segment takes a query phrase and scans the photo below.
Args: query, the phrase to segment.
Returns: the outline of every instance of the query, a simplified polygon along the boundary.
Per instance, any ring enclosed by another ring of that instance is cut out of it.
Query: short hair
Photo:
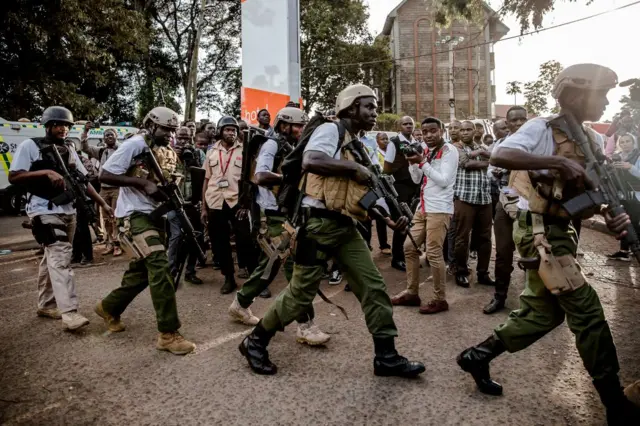
[[[388,135],[384,132],[378,132],[376,135],[376,139],[380,138],[380,137]]]
[[[463,120],[462,122],[461,120],[461,125],[466,123],[470,124],[475,127],[475,123],[474,125],[473,121],[469,120]]]
[[[527,111],[525,107],[517,105],[516,105],[509,108],[506,113],[506,117],[508,117],[511,112],[520,110],[525,112],[526,115],[527,113]]]
[[[195,136],[196,140],[198,138],[208,139],[209,138],[207,134],[203,132],[197,132]]]
[[[444,129],[444,125],[440,119],[433,117],[427,117],[421,122],[421,126],[427,124],[432,124],[430,123],[437,124],[440,129]]]

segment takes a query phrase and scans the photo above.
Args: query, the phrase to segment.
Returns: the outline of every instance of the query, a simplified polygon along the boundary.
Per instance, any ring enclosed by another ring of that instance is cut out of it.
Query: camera
[[[621,162],[622,160],[622,158],[620,154],[619,153],[615,153],[611,156],[611,160],[614,162]]]
[[[423,155],[424,150],[423,149],[421,144],[417,142],[407,143],[406,142],[400,144],[400,151],[406,156]]]
[[[187,166],[188,167],[190,166],[199,167],[194,147],[190,145],[188,145],[183,148],[181,156],[182,159]]]

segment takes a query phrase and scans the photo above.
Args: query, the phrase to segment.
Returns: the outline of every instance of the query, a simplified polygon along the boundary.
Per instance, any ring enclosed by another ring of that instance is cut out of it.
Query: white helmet
[[[556,78],[552,94],[555,99],[559,99],[561,94],[564,89],[570,87],[588,90],[594,90],[611,89],[617,86],[618,82],[617,74],[609,68],[600,65],[599,64],[578,64],[570,66],[564,69]]]
[[[143,121],[142,125],[146,128],[149,121],[150,121],[157,125],[173,129],[177,129],[179,126],[179,121],[177,113],[170,109],[165,107],[155,107],[146,115]]]
[[[278,130],[278,125],[282,122],[292,124],[306,124],[309,120],[307,114],[302,110],[298,108],[292,107],[286,107],[277,112],[275,119],[273,127]]]
[[[336,101],[336,105],[335,112],[338,117],[341,112],[351,107],[356,100],[363,97],[374,97],[377,101],[377,96],[375,92],[369,87],[365,85],[361,84],[356,84],[348,87],[341,91],[338,96]]]

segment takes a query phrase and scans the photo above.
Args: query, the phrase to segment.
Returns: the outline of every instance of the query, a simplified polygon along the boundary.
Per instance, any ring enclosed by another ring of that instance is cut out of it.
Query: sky
[[[496,79],[496,104],[513,104],[513,96],[506,94],[507,81],[525,82],[537,79],[540,64],[550,60],[557,60],[564,66],[587,62],[596,63],[610,67],[617,73],[620,81],[632,78],[640,78],[640,61],[636,44],[640,35],[640,26],[637,21],[640,14],[640,4],[632,7],[559,28],[496,43],[494,47],[496,63],[495,73]],[[595,0],[589,7],[586,0],[577,0],[577,4],[558,0],[556,8],[544,18],[543,27],[552,26],[608,10],[634,2],[634,0]],[[399,4],[401,0],[364,0],[369,6],[370,12],[369,27],[374,36],[381,32],[388,13]],[[620,110],[619,98],[629,91],[624,88],[617,88],[609,92],[608,98],[610,103],[601,120],[610,119]],[[510,29],[506,37],[520,34],[520,28],[514,16],[506,16],[501,19]],[[504,0],[492,0],[488,2],[494,10],[499,10]],[[523,95],[518,95],[518,104],[524,104]]]

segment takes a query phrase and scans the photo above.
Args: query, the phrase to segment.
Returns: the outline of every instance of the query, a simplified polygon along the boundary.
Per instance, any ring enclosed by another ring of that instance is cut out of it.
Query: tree
[[[514,96],[514,105],[517,105],[517,95],[522,93],[521,85],[522,83],[518,81],[512,81],[507,83],[507,88],[506,93]]]
[[[500,9],[501,14],[514,14],[519,21],[522,34],[532,28],[537,29],[542,26],[542,21],[545,15],[554,9],[554,4],[559,0],[504,0]],[[438,12],[441,21],[451,16],[460,17],[472,20],[478,16],[477,11],[482,9],[485,3],[484,0],[439,0],[440,4]],[[582,0],[585,4],[589,4],[594,0]],[[571,2],[578,2],[579,0],[568,0]]]
[[[524,84],[524,93],[526,100],[525,106],[529,112],[537,115],[541,115],[550,111],[557,112],[559,106],[555,105],[551,110],[548,105],[549,98],[556,78],[563,68],[561,64],[555,60],[551,60],[540,65],[539,78],[535,81],[528,82]]]
[[[148,46],[148,33],[138,24],[142,16],[123,0],[97,0],[90,2],[75,0],[56,1],[52,0],[24,0],[4,4],[0,20],[0,116],[9,119],[27,118],[36,119],[45,107],[52,105],[63,105],[69,108],[77,118],[97,119],[115,119],[130,118],[135,110],[125,100],[135,89],[129,75],[141,60]]]
[[[334,108],[337,94],[349,84],[362,83],[384,90],[392,67],[392,61],[387,42],[383,39],[374,40],[367,30],[368,8],[362,1],[342,0],[301,0],[300,8],[301,28],[302,96],[305,101],[305,109],[309,112],[312,107],[326,110]],[[382,61],[381,62],[356,66],[336,66],[332,64],[340,64]]]
[[[162,37],[163,48],[171,62],[175,64],[179,72],[180,80],[185,96],[185,119],[195,119],[196,105],[200,108],[219,110],[224,99],[219,88],[226,83],[228,72],[235,67],[239,57],[240,35],[240,2],[236,0],[219,0],[208,5],[206,0],[157,0],[152,13],[153,20]]]

